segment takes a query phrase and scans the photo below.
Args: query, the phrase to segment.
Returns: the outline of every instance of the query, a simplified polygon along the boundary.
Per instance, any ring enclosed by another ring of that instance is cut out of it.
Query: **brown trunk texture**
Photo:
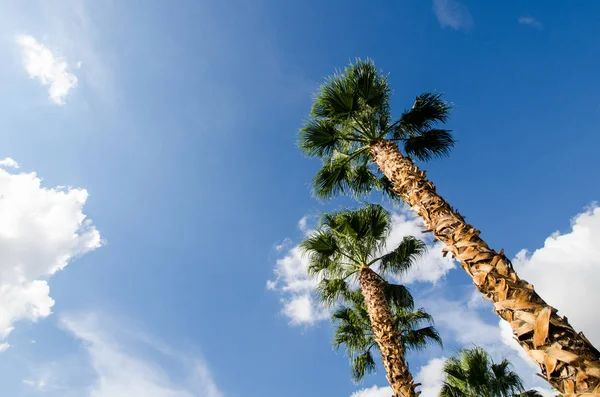
[[[415,392],[415,385],[405,360],[401,342],[401,335],[393,320],[392,314],[387,300],[385,296],[383,281],[376,273],[367,266],[362,266],[360,272],[359,280],[375,338],[382,356],[383,364],[387,373],[387,379],[394,393],[394,397],[417,397],[420,392]]]
[[[511,263],[501,250],[497,252],[489,248],[485,241],[479,237],[480,232],[472,226],[437,193],[434,185],[424,178],[426,174],[400,153],[396,143],[380,139],[371,146],[372,158],[382,172],[392,182],[394,192],[423,219],[428,231],[445,244],[444,255],[449,252],[457,259],[484,297],[494,303],[494,311],[511,325],[515,337],[528,354],[538,365],[544,378],[565,396],[586,395],[600,395],[600,353],[582,334],[575,331],[564,317],[557,316],[557,310],[547,304],[534,290],[532,285],[518,277]]]

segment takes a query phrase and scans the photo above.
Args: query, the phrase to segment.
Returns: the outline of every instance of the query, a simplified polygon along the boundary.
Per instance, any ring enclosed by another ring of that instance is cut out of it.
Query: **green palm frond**
[[[449,156],[451,148],[454,146],[455,142],[449,130],[435,129],[431,129],[414,136],[404,139],[404,149],[407,155],[423,161],[427,161],[433,158],[439,158]]]
[[[427,247],[425,243],[412,236],[405,236],[399,246],[389,253],[382,256],[380,262],[379,269],[382,274],[386,274],[391,272],[395,274],[400,274],[406,272],[409,268],[413,266],[415,262],[427,252]]]
[[[379,189],[379,181],[380,177],[375,169],[366,162],[364,154],[367,154],[368,147],[364,146],[353,151],[352,154],[347,154],[336,149],[332,149],[332,154],[325,160],[321,168],[313,178],[313,194],[322,199],[329,199],[336,195],[344,194],[356,197],[361,197],[375,189]]]
[[[391,91],[386,77],[381,74],[376,68],[372,60],[367,59],[366,61],[357,60],[355,64],[352,64],[345,69],[347,77],[352,83],[358,98],[359,103],[361,106],[360,110],[364,110],[365,108],[372,109],[381,113],[388,113],[389,105],[389,99]]]
[[[384,284],[386,298],[391,306],[393,311],[400,311],[409,312],[413,310],[414,306],[414,301],[412,296],[409,290],[403,285],[388,283]],[[409,318],[405,313],[401,313],[401,318]]]
[[[416,135],[431,129],[437,122],[445,123],[449,116],[451,108],[449,104],[441,99],[442,94],[424,93],[417,96],[412,108],[404,112],[400,118],[398,125],[394,131],[394,139],[401,139],[412,135]]]
[[[419,329],[408,331],[402,334],[403,343],[407,351],[419,351],[423,350],[428,347],[432,344],[436,344],[443,348],[443,343],[441,337],[435,327],[431,326],[427,326]]]
[[[353,359],[351,364],[352,374],[352,378],[355,383],[359,383],[367,375],[376,372],[376,365],[370,350],[358,355]]]
[[[440,397],[469,397],[469,395],[465,394],[462,388],[459,387],[453,384],[449,384],[445,382],[444,382],[440,391]]]
[[[314,119],[308,121],[304,127],[300,131],[299,147],[309,156],[312,157],[328,157],[332,155],[334,150],[338,147],[342,137],[339,129],[330,120],[324,119]]]
[[[414,326],[419,326],[424,323],[431,324],[435,324],[432,316],[427,313],[421,308],[415,310],[411,308],[399,306],[394,307],[396,313],[395,320],[397,323],[399,328],[410,329],[414,329]],[[392,302],[392,305],[395,305],[395,302]]]
[[[499,364],[491,363],[491,370],[494,380],[492,388],[497,395],[504,397],[508,397],[523,392],[525,389],[522,380],[515,372],[511,370],[511,364],[505,359]]]
[[[376,68],[372,60],[357,60],[355,64],[351,64],[341,72],[336,72],[332,77],[328,78],[320,88],[315,100],[311,113],[313,117],[324,118],[341,122],[349,119],[361,112],[370,111],[376,111],[382,113],[387,113],[389,105],[390,88],[386,78]]]
[[[324,163],[322,167],[317,173],[313,179],[313,193],[318,197],[324,199],[328,199],[336,195],[343,194],[353,195],[355,192],[351,183],[353,166],[351,155],[336,151]]]
[[[344,297],[348,292],[348,286],[346,282],[342,279],[337,278],[331,279],[323,278],[319,283],[316,288],[316,293],[319,301],[327,306],[332,306],[340,297]]]
[[[307,270],[310,276],[321,274],[326,277],[330,277],[336,275],[339,269],[336,264],[341,255],[340,248],[334,234],[329,230],[323,229],[317,231],[301,242],[299,246],[303,253],[309,255],[309,264]]]
[[[325,118],[335,121],[340,121],[349,117],[358,110],[358,98],[355,87],[352,80],[347,78],[344,74],[338,72],[326,80],[321,86],[315,100],[311,113],[314,117]]]

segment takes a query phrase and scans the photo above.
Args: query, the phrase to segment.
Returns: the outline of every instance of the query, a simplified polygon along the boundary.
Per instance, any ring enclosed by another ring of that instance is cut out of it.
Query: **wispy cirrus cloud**
[[[71,72],[67,62],[63,57],[55,55],[52,51],[33,37],[29,35],[19,35],[16,39],[17,44],[21,47],[23,65],[31,79],[36,79],[44,86],[48,86],[48,91],[49,97],[56,105],[64,105],[66,97],[72,89],[76,87],[78,83],[78,78]]]
[[[127,320],[122,318],[118,319],[106,313],[93,311],[60,315],[60,327],[70,336],[79,342],[77,354],[68,353],[54,356],[46,363],[37,359],[31,363],[30,373],[21,381],[28,388],[49,397],[128,397],[136,395],[147,397],[223,397],[224,393],[217,384],[207,363],[200,355],[183,353],[160,341],[133,325]]]
[[[90,313],[83,315],[68,315],[62,317],[61,322],[64,329],[82,342],[96,378],[94,385],[88,388],[84,396],[95,397],[127,397],[135,395],[150,397],[223,397],[223,393],[216,384],[210,371],[203,359],[189,356],[179,353],[138,331],[126,327],[122,329],[122,324],[107,327],[107,319],[96,313]],[[158,357],[173,360],[179,363],[186,372],[177,376],[177,381]],[[139,355],[131,346],[144,347],[144,351],[151,355]],[[157,357],[156,361],[147,357]]]
[[[538,20],[535,18],[522,16],[518,18],[519,25],[520,24],[525,25],[541,31],[544,27],[544,25]]]
[[[449,27],[456,30],[465,30],[467,31],[473,28],[475,24],[470,12],[466,5],[457,0],[433,0],[433,10],[442,28]]]

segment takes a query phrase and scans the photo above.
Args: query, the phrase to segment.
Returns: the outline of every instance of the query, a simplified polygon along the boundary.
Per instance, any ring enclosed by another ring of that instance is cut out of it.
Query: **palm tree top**
[[[447,359],[443,370],[446,376],[440,395],[442,397],[453,397],[457,396],[470,397],[512,397],[525,391],[522,380],[511,368],[511,364],[505,359],[499,363],[495,363],[486,351],[479,347],[460,350],[458,356]]]
[[[400,143],[408,157],[425,160],[448,155],[455,142],[450,130],[437,128],[437,123],[446,123],[450,112],[450,105],[441,99],[441,94],[425,93],[417,96],[411,109],[404,111],[398,119],[393,122],[390,106],[390,88],[386,76],[377,70],[373,60],[359,60],[326,79],[315,98],[310,115],[299,135],[299,146],[309,157],[320,157],[323,161],[323,167],[313,180],[315,194],[322,198],[329,198],[338,193],[348,193],[358,196],[368,193],[373,189],[386,190],[387,182],[370,163],[369,149],[377,140],[386,139]]]
[[[421,255],[426,252],[426,244],[412,236],[406,236],[398,246],[390,252],[384,254],[386,241],[391,229],[391,216],[381,205],[369,204],[356,210],[343,210],[323,215],[316,231],[301,242],[300,247],[308,257],[308,274],[320,280],[317,292],[324,303],[333,304],[338,298],[343,297],[350,299],[350,282],[354,280],[362,265],[372,267],[376,264],[378,273],[382,276],[389,273],[399,274],[409,269]]]

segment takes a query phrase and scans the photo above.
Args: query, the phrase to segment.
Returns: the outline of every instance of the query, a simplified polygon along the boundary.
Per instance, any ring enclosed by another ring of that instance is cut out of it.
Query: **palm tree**
[[[451,107],[437,94],[426,93],[417,96],[413,106],[394,121],[390,109],[390,88],[386,77],[376,70],[373,61],[359,61],[331,77],[322,85],[313,105],[309,120],[300,132],[300,146],[307,155],[321,158],[323,164],[313,180],[314,194],[321,198],[329,198],[337,194],[349,194],[359,197],[377,189],[408,204],[423,220],[428,231],[445,244],[444,255],[450,252],[461,264],[480,292],[494,303],[494,311],[512,326],[514,336],[535,362],[551,385],[565,394],[600,392],[600,352],[537,294],[531,284],[519,278],[502,250],[495,252],[479,236],[480,232],[471,225],[438,194],[434,185],[425,178],[425,173],[414,165],[412,159],[425,160],[448,155],[454,143],[451,131],[437,127],[437,123],[446,123]]]
[[[353,380],[358,383],[368,374],[374,372],[376,366],[373,354],[373,349],[378,349],[362,293],[358,289],[348,294],[348,302],[336,310],[332,316],[332,321],[336,324],[333,344],[336,349],[344,345],[351,362]],[[384,283],[385,294],[390,307],[395,326],[399,331],[403,350],[406,352],[412,350],[417,351],[423,349],[434,342],[442,346],[442,340],[434,326],[432,317],[422,309],[415,310],[411,295],[402,285]]]
[[[459,351],[458,357],[453,357],[446,360],[443,370],[446,377],[440,393],[440,397],[511,397],[526,393],[531,394],[535,391],[525,392],[522,380],[516,373],[511,370],[511,364],[505,359],[499,364],[493,362],[488,353],[479,347],[469,349],[463,349]]]
[[[401,335],[390,308],[386,295],[386,282],[383,277],[388,274],[398,274],[407,270],[426,249],[426,245],[413,237],[405,237],[396,249],[386,254],[383,253],[391,225],[390,214],[379,205],[367,205],[355,211],[346,210],[323,215],[317,230],[299,245],[308,256],[309,262],[308,271],[311,276],[320,280],[317,288],[317,292],[322,302],[329,305],[352,299],[353,286],[358,283],[370,321],[374,338],[382,355],[382,361],[395,397],[416,397],[412,376],[405,361]],[[412,300],[403,288],[387,286],[388,294],[394,294],[396,301],[407,303]]]

